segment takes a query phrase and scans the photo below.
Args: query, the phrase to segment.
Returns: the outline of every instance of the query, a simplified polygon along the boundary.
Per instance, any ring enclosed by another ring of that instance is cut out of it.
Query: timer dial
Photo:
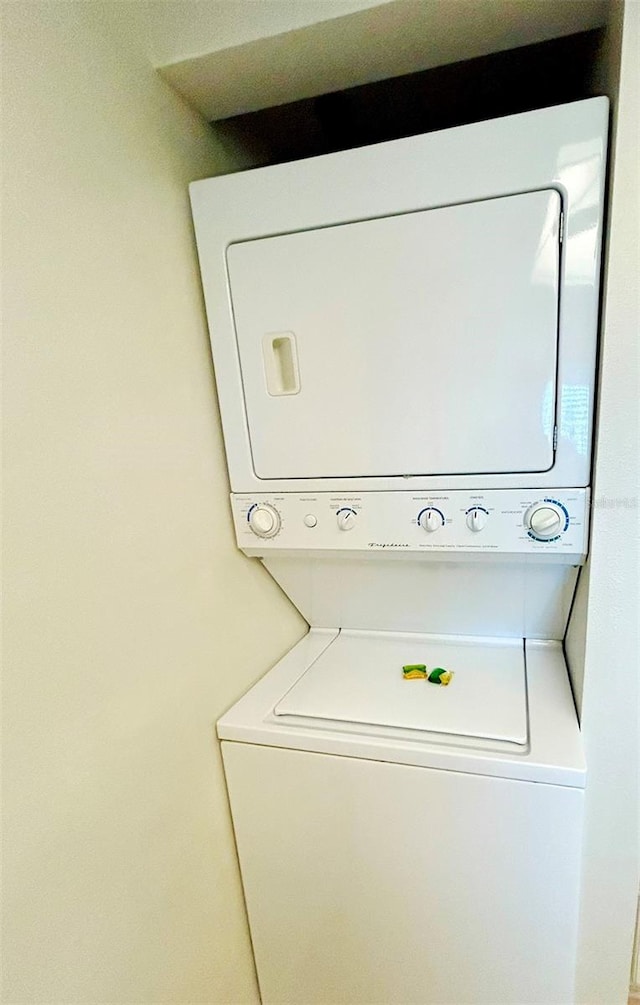
[[[442,514],[439,510],[429,507],[421,511],[418,519],[421,527],[430,534],[440,529],[444,523],[444,519]]]
[[[338,511],[337,514],[337,522],[338,528],[342,531],[350,531],[355,525],[357,517],[355,510],[346,508]]]
[[[269,504],[264,503],[253,507],[250,512],[248,519],[249,525],[254,534],[262,538],[269,538],[275,536],[280,529],[281,523],[280,515],[276,509]]]
[[[537,540],[546,541],[558,537],[565,527],[565,514],[557,505],[545,501],[536,503],[527,510],[524,522],[531,535]]]
[[[467,511],[466,519],[467,527],[473,532],[479,532],[486,526],[487,514],[483,508],[475,507]]]

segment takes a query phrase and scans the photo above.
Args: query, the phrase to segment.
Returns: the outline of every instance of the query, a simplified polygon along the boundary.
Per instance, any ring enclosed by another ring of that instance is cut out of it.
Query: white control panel
[[[282,493],[278,494],[231,495],[238,546],[250,555],[265,555],[272,551],[301,550],[417,552],[434,553],[441,557],[446,553],[546,555],[578,563],[586,555],[589,493],[587,489],[535,490],[455,491],[430,494],[406,492],[375,492],[352,495]]]

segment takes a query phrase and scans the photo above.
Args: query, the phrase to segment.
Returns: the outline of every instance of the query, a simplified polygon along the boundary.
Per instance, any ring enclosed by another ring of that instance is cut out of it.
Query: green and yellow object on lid
[[[444,668],[438,667],[429,672],[428,679],[429,682],[443,686],[447,686],[450,682],[453,676],[453,672],[445,670]]]
[[[451,681],[454,675],[453,671],[449,671],[441,667],[437,667],[430,671],[427,668],[425,664],[418,663],[414,664],[407,664],[402,667],[403,678],[406,680],[428,680],[428,682],[441,686],[447,686]]]
[[[427,675],[427,669],[425,664],[410,664],[408,665],[404,665],[402,669],[404,680],[426,679]]]

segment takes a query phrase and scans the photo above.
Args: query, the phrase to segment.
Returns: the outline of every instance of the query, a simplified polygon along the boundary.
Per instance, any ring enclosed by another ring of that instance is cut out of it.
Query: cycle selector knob
[[[349,508],[345,508],[338,511],[336,515],[338,528],[342,531],[349,531],[354,527],[357,519],[357,515],[355,511]]]
[[[281,525],[281,517],[277,510],[272,506],[265,503],[253,507],[250,512],[248,518],[249,525],[254,534],[261,538],[270,538],[276,535],[280,529]]]
[[[467,511],[466,518],[467,527],[474,533],[480,532],[485,527],[487,519],[487,512],[482,508],[478,507],[474,507]]]
[[[423,510],[420,514],[418,520],[420,526],[428,533],[432,533],[440,529],[444,524],[444,519],[442,513],[437,509],[429,507]]]
[[[541,541],[546,541],[558,537],[565,527],[566,515],[558,506],[547,502],[539,502],[530,507],[525,515],[525,525],[534,538]]]

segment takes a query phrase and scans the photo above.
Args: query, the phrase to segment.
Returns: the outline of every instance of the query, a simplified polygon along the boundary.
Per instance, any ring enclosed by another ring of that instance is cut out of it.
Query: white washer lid
[[[525,658],[522,640],[467,639],[411,634],[371,633],[342,631],[337,637],[275,706],[276,716],[291,716],[442,733],[525,744],[528,739],[528,725]],[[402,671],[403,664],[425,663],[429,671],[440,666],[455,673],[449,686],[438,686],[423,680],[405,680]]]

